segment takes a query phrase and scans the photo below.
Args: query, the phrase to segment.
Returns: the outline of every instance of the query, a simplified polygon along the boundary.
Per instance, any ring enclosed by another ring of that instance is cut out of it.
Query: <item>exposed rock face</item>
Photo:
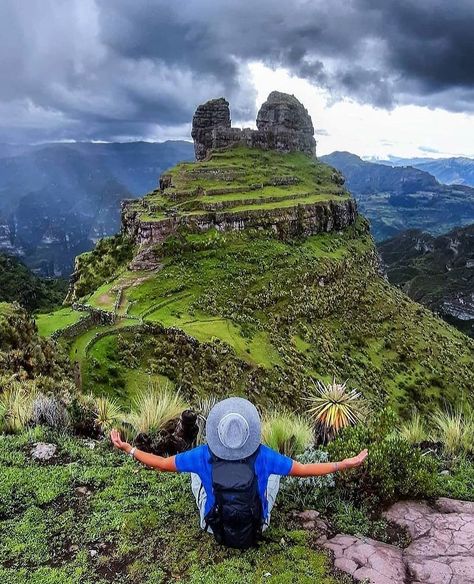
[[[193,231],[204,231],[211,228],[215,228],[222,231],[233,230],[242,230],[248,228],[270,228],[281,238],[300,236],[308,236],[323,232],[343,229],[354,223],[357,217],[357,208],[354,199],[346,199],[341,201],[328,201],[268,210],[257,210],[227,213],[209,213],[193,216],[172,216],[159,221],[145,221],[138,219],[136,212],[127,213],[126,206],[122,208],[122,222],[123,230],[134,239],[137,244],[142,245],[162,243],[168,236],[176,232],[180,226],[185,226]]]
[[[229,104],[224,98],[218,98],[199,105],[193,117],[192,128],[192,137],[194,141],[195,154],[197,160],[201,160],[206,157],[208,151],[214,147],[215,131],[221,128],[231,128],[231,124]]]
[[[413,541],[405,550],[370,539],[340,534],[326,541],[319,540],[323,546],[333,551],[336,567],[348,573],[358,581],[366,579],[372,584],[461,584],[472,584],[474,580],[474,503],[440,498],[433,508],[424,502],[410,501],[396,503],[384,514],[387,519],[407,529]]]
[[[302,151],[314,155],[316,144],[314,137],[314,129],[310,115],[304,106],[292,95],[274,91],[268,96],[267,100],[261,107],[258,113],[256,122],[258,130],[263,132],[269,135],[273,134],[276,140],[280,145],[280,149],[291,151]]]
[[[403,550],[392,545],[387,544],[368,538],[361,538],[343,534],[339,534],[322,544],[328,549],[332,550],[335,558],[334,563],[335,567],[350,574],[357,581],[367,581],[371,584],[404,584],[406,580],[406,569],[403,559]]]
[[[224,148],[238,144],[265,149],[270,149],[283,152],[300,151],[315,156],[316,143],[314,137],[314,130],[311,118],[302,104],[292,95],[274,91],[269,96],[267,100],[262,106],[257,116],[257,130],[232,128],[229,107],[229,103],[223,98],[213,99],[198,107],[193,118],[192,136],[194,141],[196,160],[204,160],[211,149]]]

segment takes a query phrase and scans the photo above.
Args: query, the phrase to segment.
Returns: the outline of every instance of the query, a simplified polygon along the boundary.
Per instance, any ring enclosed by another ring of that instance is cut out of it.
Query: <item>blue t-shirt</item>
[[[266,519],[268,514],[268,504],[266,494],[268,479],[271,474],[285,476],[289,474],[293,463],[292,459],[279,453],[265,445],[261,445],[259,452],[255,461],[255,470],[257,478],[259,493],[262,504],[263,519]],[[212,455],[207,445],[203,445],[177,455],[176,454],[175,461],[178,472],[190,472],[195,473],[200,477],[207,496],[205,511],[206,515],[212,508],[215,502],[212,486],[212,469],[211,465]]]

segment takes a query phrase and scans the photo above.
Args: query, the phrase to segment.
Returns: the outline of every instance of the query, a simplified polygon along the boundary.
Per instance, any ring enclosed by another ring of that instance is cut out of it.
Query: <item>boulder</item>
[[[55,444],[46,443],[42,442],[34,443],[31,453],[32,458],[37,460],[46,461],[52,458],[55,454],[57,447]]]
[[[314,137],[314,129],[311,118],[307,110],[294,95],[272,91],[259,110],[256,121],[258,130],[274,137],[275,149],[286,151],[302,151],[315,156],[316,143]]]
[[[208,152],[213,146],[213,133],[216,128],[231,128],[231,123],[229,105],[228,101],[224,97],[210,100],[205,103],[198,106],[193,117],[191,135],[194,141],[195,155],[197,160],[201,160],[205,158]]]

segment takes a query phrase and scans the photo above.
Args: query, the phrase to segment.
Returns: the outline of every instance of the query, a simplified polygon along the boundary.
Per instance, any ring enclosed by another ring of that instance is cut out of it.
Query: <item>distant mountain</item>
[[[75,256],[92,248],[98,238],[117,232],[120,222],[120,203],[122,199],[142,195],[156,186],[158,177],[164,170],[180,161],[194,159],[193,144],[183,141],[169,141],[161,143],[134,142],[130,143],[56,143],[34,146],[0,145],[0,251],[21,256],[24,262],[35,271],[45,276],[64,276],[71,273]]]
[[[411,166],[430,173],[441,183],[450,184],[460,184],[474,187],[474,159],[464,157],[442,158],[437,159],[429,158],[419,158],[407,159],[394,157],[389,160],[377,161],[382,164],[392,166]]]
[[[474,338],[474,224],[463,228],[456,229],[446,234],[436,237],[418,230],[406,231],[378,245],[390,282],[399,286],[413,299],[437,311],[447,320]]]
[[[368,162],[349,152],[335,152],[329,155],[320,157],[320,160],[333,166],[344,174],[349,189],[355,196],[361,210],[371,221],[373,235],[379,241],[393,236],[402,231],[409,229],[421,229],[434,235],[438,235],[459,226],[467,225],[474,222],[474,188],[462,185],[443,185],[431,174],[413,167],[392,167],[379,163]]]

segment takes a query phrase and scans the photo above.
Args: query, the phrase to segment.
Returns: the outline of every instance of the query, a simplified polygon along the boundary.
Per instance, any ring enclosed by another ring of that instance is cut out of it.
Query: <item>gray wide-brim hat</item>
[[[213,454],[219,458],[226,460],[237,460],[246,458],[253,454],[259,446],[261,441],[261,422],[259,414],[255,406],[245,398],[231,397],[217,403],[211,410],[207,418],[206,427],[206,437],[208,445]]]

